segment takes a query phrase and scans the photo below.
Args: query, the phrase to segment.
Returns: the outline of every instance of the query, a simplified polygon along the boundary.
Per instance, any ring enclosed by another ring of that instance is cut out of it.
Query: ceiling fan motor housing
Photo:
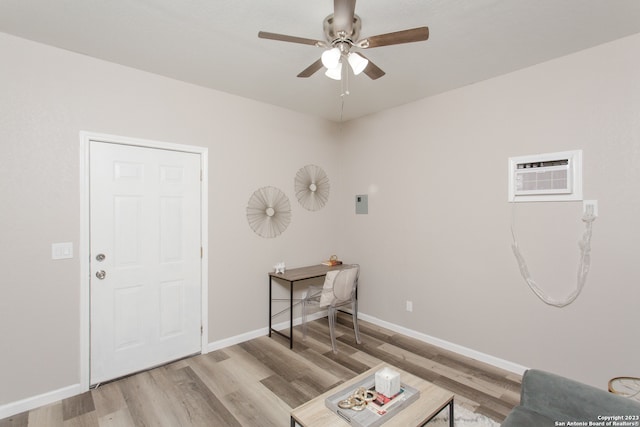
[[[333,45],[340,42],[347,42],[351,45],[359,39],[361,27],[361,20],[358,15],[354,15],[352,31],[351,34],[337,34],[334,28],[334,13],[324,18],[323,27],[326,39]]]

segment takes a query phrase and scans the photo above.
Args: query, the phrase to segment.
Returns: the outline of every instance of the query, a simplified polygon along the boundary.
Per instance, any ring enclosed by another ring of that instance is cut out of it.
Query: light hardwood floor
[[[290,410],[383,361],[393,365],[454,392],[456,403],[501,422],[512,408],[518,404],[521,380],[519,376],[365,322],[361,322],[362,345],[355,344],[350,316],[339,314],[338,354],[334,355],[331,350],[326,317],[309,323],[308,338],[303,342],[299,326],[295,332],[294,350],[289,350],[287,341],[279,337],[262,337],[207,354],[193,357],[105,384],[89,392],[1,420],[0,427],[54,427],[189,426],[288,426]]]

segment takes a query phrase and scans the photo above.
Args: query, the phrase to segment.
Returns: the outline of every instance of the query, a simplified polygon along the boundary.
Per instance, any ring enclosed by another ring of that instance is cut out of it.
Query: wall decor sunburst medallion
[[[324,170],[318,166],[314,165],[306,165],[298,171],[294,180],[294,187],[296,196],[301,206],[310,211],[316,211],[322,209],[328,200],[330,189],[330,185],[328,177]]]
[[[249,225],[255,233],[265,238],[273,238],[278,236],[286,230],[291,220],[291,208],[289,200],[285,194],[277,188],[268,186],[258,189],[253,193],[248,202],[246,210]]]

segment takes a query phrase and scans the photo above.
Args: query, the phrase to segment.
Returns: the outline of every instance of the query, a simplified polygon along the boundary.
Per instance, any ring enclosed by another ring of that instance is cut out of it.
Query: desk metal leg
[[[294,307],[293,294],[294,282],[292,281],[289,282],[290,288],[290,306],[289,308],[290,314],[289,318],[290,322],[289,335],[287,335],[281,331],[273,329],[273,311],[272,307],[273,299],[273,283],[272,278],[273,277],[269,276],[269,329],[268,336],[271,337],[273,332],[275,333],[289,339],[290,343],[289,347],[292,349],[293,347],[293,305]],[[280,312],[276,314],[280,314]]]
[[[294,348],[293,347],[293,282],[290,282],[290,337],[290,349]]]
[[[454,427],[454,404],[453,399],[452,399],[449,404],[449,427]]]
[[[273,277],[269,276],[269,323],[268,336],[271,337],[272,329],[272,282],[272,278]]]

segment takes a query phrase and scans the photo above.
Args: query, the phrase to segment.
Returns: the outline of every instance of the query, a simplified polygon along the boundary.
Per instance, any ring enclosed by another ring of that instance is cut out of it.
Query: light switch
[[[67,242],[63,243],[52,243],[52,259],[55,260],[64,259],[68,259],[73,258],[73,242]]]

